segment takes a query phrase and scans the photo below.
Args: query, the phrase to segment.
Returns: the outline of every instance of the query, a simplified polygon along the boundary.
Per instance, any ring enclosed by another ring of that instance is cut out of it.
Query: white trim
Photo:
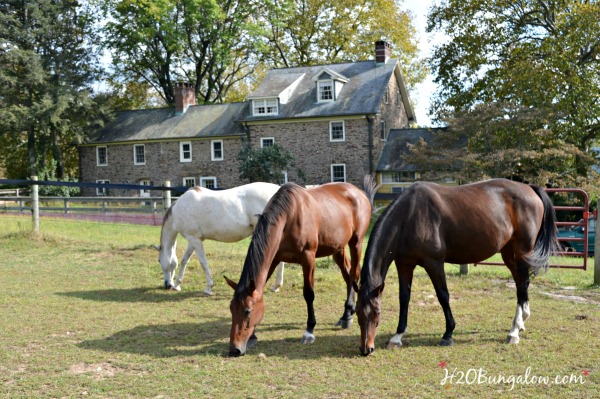
[[[267,140],[271,140],[272,142],[272,144],[266,147],[269,147],[275,144],[275,142],[274,137],[261,137],[260,140],[260,146],[261,148],[265,148],[264,141]]]
[[[107,190],[106,188],[102,188],[96,187],[96,195],[99,196],[106,196],[107,194]],[[95,183],[110,184],[110,180],[100,179],[95,181],[97,182]]]
[[[107,146],[96,146],[96,161],[97,161],[96,165],[99,166],[108,166],[108,153]],[[99,152],[98,152],[100,148],[104,148],[105,152],[104,156],[105,158],[105,163],[100,163],[100,159]]]
[[[180,147],[180,162],[191,162],[192,160],[192,142],[190,141],[182,141],[178,144],[180,144],[179,149]],[[185,152],[183,148],[185,145],[189,145],[189,158],[185,158],[184,156]]]
[[[330,142],[344,142],[345,140],[345,124],[344,120],[337,120],[335,121],[330,121],[329,124],[329,136]],[[333,124],[338,124],[341,123],[342,125],[342,139],[338,138],[334,139],[333,136]]]
[[[145,144],[134,144],[133,147],[133,159],[134,165],[144,165],[146,164],[145,149]],[[138,162],[137,159],[136,152],[136,148],[139,148],[140,146],[143,150],[143,155],[144,159],[143,162]]]
[[[194,177],[184,177],[183,176],[182,181],[183,186],[188,187],[192,187],[196,186],[196,178]],[[192,182],[191,186],[186,184],[186,180],[191,180]]]
[[[224,149],[223,140],[211,140],[211,160],[214,161],[222,161],[224,158]],[[216,143],[220,143],[221,148],[220,149],[221,153],[220,157],[215,156],[215,145]]]
[[[200,185],[201,187],[205,187],[205,182],[208,181],[213,181],[214,183],[214,187],[212,188],[216,189],[217,187],[217,177],[213,176],[201,176],[200,179]]]
[[[330,102],[334,101],[335,93],[335,88],[333,79],[329,79],[327,80],[318,80],[317,83],[317,102],[320,103],[326,102]],[[328,84],[330,88],[331,99],[323,99],[322,97],[323,91],[321,87],[322,83],[323,85]]]
[[[140,189],[140,197],[150,197],[150,193],[151,194],[149,189]],[[148,179],[141,179],[143,180],[139,180],[138,184],[141,185],[151,186],[151,181]]]
[[[346,182],[346,164],[342,163],[343,164],[331,164],[330,169],[331,182],[339,181],[341,180],[334,180],[334,167],[337,167],[342,166],[344,175],[343,177],[343,181]]]
[[[386,124],[385,120],[381,120],[380,123],[380,137],[382,141],[386,141],[388,135],[386,129]]]
[[[257,99],[252,99],[252,116],[269,116],[278,115],[279,102],[277,97],[269,97],[271,98]]]

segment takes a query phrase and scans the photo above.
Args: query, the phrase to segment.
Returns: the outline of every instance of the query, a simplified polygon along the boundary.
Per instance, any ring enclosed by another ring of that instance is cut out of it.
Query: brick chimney
[[[390,44],[385,41],[379,41],[375,42],[375,56],[376,54],[375,60],[377,64],[385,64],[390,58],[391,53],[391,49]]]
[[[181,115],[185,113],[187,109],[190,105],[196,105],[196,99],[194,87],[192,83],[177,82],[175,85],[174,94],[176,113],[177,115]]]

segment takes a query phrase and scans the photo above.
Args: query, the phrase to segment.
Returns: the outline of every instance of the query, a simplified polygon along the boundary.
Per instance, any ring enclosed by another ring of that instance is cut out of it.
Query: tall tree
[[[588,177],[590,148],[600,135],[600,3],[596,0],[483,0],[470,1],[448,0],[432,8],[429,17],[428,30],[444,33],[449,40],[436,47],[430,63],[440,89],[431,111],[438,119],[460,124],[468,121],[471,125],[468,129],[461,129],[470,144],[470,154],[486,154],[492,148],[498,151],[509,150],[514,163],[524,165],[530,156],[530,151],[537,151],[538,168],[528,172],[549,177],[547,182],[556,184],[564,176],[570,176],[570,180]],[[553,161],[563,149],[564,165],[558,165]],[[489,146],[475,145],[484,142]]]
[[[96,76],[95,61],[91,47],[94,41],[92,31],[93,21],[92,14],[87,7],[73,0],[58,0],[16,1],[0,1],[0,85],[3,89],[0,95],[0,136],[13,136],[4,139],[4,143],[14,144],[1,149],[0,158],[9,160],[12,152],[22,151],[21,142],[26,148],[29,175],[38,174],[38,169],[44,170],[48,165],[55,165],[54,175],[61,179],[65,173],[64,152],[72,148],[72,140],[83,133],[82,128],[88,123],[87,119],[97,111],[90,96],[89,88]]]

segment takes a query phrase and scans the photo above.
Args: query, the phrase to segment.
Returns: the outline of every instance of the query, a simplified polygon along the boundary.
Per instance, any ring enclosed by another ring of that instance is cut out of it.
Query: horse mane
[[[294,183],[286,183],[274,194],[261,215],[258,215],[258,221],[252,235],[251,241],[244,264],[241,276],[235,294],[237,296],[244,295],[248,288],[251,281],[255,282],[261,270],[260,267],[264,260],[265,252],[269,243],[269,239],[270,227],[276,225],[280,219],[289,214],[295,203],[294,196],[303,188]]]

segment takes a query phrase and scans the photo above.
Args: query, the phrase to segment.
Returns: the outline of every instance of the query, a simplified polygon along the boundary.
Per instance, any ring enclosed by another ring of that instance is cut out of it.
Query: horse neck
[[[174,247],[176,242],[176,238],[178,233],[174,230],[173,223],[173,219],[172,208],[169,209],[163,221],[160,238],[160,249],[161,257],[167,251],[170,253]]]
[[[361,283],[370,288],[375,288],[385,281],[386,276],[392,261],[394,260],[395,252],[393,249],[396,243],[396,235],[386,231],[390,224],[386,222],[388,213],[384,213],[379,219],[371,233],[365,256],[363,263],[363,267],[361,271]]]

